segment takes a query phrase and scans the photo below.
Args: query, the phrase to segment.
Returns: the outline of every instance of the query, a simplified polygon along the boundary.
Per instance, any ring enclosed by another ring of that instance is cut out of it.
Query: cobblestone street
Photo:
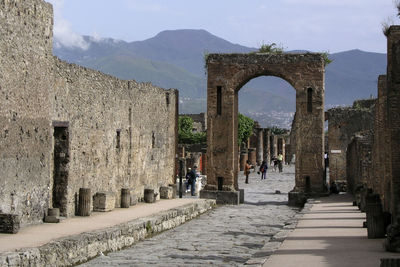
[[[224,266],[261,265],[280,244],[287,234],[294,226],[297,209],[287,206],[288,192],[294,188],[294,166],[285,166],[283,173],[274,172],[269,169],[266,180],[261,180],[259,175],[255,172],[251,172],[249,184],[245,184],[242,171],[239,178],[239,186],[245,190],[245,204],[237,206],[221,206],[185,224],[160,234],[121,251],[102,255],[81,266],[196,266],[203,265]]]

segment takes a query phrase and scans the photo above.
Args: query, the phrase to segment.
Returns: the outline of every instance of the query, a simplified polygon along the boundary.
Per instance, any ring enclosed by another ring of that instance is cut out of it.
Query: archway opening
[[[238,134],[239,156],[238,160],[239,164],[239,171],[238,176],[244,174],[239,172],[245,170],[245,157],[256,170],[263,170],[266,163],[270,172],[283,172],[285,165],[289,166],[294,170],[295,146],[291,146],[292,139],[290,133],[296,108],[296,90],[288,82],[281,78],[273,76],[259,76],[250,80],[240,88],[238,88],[238,112],[254,121],[254,125],[251,130],[252,132],[248,137],[243,135],[243,124],[242,120],[238,119]],[[264,177],[268,175],[265,172]]]

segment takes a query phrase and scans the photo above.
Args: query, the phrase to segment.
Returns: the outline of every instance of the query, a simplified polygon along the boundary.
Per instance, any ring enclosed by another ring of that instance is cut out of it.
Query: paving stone
[[[186,223],[175,228],[138,243],[129,248],[93,259],[82,266],[201,266],[205,265],[212,266],[261,266],[266,260],[280,245],[297,222],[298,209],[287,206],[288,197],[287,193],[294,187],[294,167],[285,166],[284,173],[269,172],[266,180],[261,180],[257,173],[250,173],[250,184],[244,184],[244,175],[239,176],[239,186],[245,190],[245,203],[240,205],[231,205],[221,206]],[[277,189],[283,194],[274,194]]]

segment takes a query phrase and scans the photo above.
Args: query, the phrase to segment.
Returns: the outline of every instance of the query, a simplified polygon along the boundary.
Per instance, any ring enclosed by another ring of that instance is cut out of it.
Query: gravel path
[[[283,174],[269,171],[266,180],[261,180],[257,173],[251,173],[249,184],[244,184],[244,177],[241,172],[239,179],[239,187],[245,189],[245,204],[237,206],[226,205],[218,207],[210,212],[182,225],[153,237],[124,250],[103,255],[81,266],[198,266],[202,265],[225,266],[238,266],[247,265],[260,266],[277,249],[288,233],[295,225],[298,210],[287,206],[287,200],[288,192],[294,188],[294,166],[289,167],[285,166]],[[276,190],[282,192],[277,195]]]

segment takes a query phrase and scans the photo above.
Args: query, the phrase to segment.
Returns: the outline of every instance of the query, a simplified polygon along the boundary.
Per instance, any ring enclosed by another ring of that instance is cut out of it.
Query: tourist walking
[[[277,158],[278,162],[279,173],[280,172],[284,171],[283,170],[283,164],[282,166],[283,162],[283,156],[280,152]]]
[[[268,167],[267,162],[265,161],[263,161],[261,165],[259,170],[260,170],[261,175],[261,179],[266,179],[266,175]]]
[[[247,184],[249,183],[248,180],[250,172],[251,167],[250,162],[251,161],[247,160],[244,168],[244,173],[246,177],[245,183]]]
[[[197,177],[199,177],[196,170],[197,170],[197,166],[195,165],[192,170],[188,173],[188,183],[191,187],[191,195],[194,196],[195,196],[195,190]]]
[[[275,172],[277,171],[278,163],[278,159],[275,157],[273,157],[271,161],[271,165],[273,166],[274,173]]]

